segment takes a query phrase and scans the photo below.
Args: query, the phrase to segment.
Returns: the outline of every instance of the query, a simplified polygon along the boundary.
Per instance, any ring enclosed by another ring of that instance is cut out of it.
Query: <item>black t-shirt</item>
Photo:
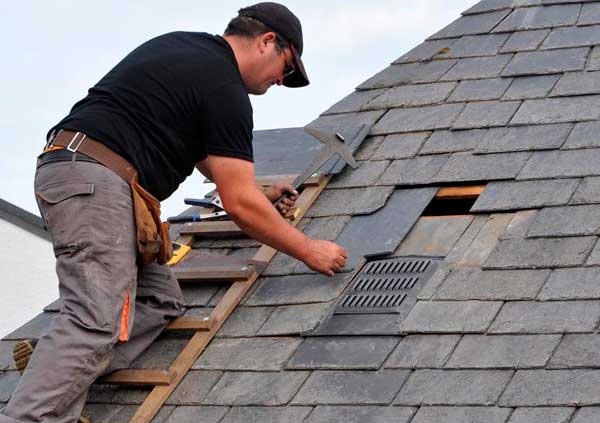
[[[192,171],[196,163],[206,158],[208,153],[253,161],[252,140],[252,108],[232,49],[222,37],[204,33],[174,32],[157,37],[143,44],[129,54],[93,87],[85,98],[74,105],[69,115],[54,127],[82,132],[106,145],[134,165],[140,174],[140,183],[159,200],[167,198]]]

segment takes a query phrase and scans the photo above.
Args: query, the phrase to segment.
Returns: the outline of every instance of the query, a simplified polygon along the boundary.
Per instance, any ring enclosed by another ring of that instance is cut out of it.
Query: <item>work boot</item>
[[[24,374],[23,373],[33,353],[33,351],[38,342],[36,339],[19,341],[18,341],[15,346],[13,350],[13,359],[16,367],[20,374]]]

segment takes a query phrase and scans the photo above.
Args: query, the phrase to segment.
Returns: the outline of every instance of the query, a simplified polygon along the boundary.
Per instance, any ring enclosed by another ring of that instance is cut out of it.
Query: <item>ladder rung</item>
[[[183,224],[180,230],[180,235],[191,235],[207,237],[219,237],[240,236],[245,234],[243,232],[235,222],[231,221],[208,221],[206,222],[191,222]]]
[[[245,280],[251,277],[255,272],[254,266],[250,265],[240,265],[238,266],[218,266],[174,268],[174,273],[179,282],[232,282]]]
[[[170,330],[188,330],[209,331],[212,329],[213,322],[209,316],[200,318],[198,317],[187,317],[183,316],[173,320],[166,328]]]
[[[106,384],[112,384],[136,386],[165,386],[171,384],[177,377],[177,372],[172,370],[148,369],[122,369],[97,379],[97,383]]]

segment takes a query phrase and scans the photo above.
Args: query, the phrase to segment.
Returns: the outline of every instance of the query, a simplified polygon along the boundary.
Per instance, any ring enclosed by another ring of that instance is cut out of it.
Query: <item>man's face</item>
[[[252,74],[247,82],[247,89],[250,94],[259,95],[265,94],[272,85],[281,85],[285,76],[294,70],[293,54],[290,48],[285,48],[282,53],[277,47],[275,39],[261,40],[262,44],[257,51],[255,71]]]

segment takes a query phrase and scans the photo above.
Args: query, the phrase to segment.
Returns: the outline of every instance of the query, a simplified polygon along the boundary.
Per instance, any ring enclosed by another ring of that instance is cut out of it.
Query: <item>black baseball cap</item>
[[[301,23],[297,17],[285,6],[281,4],[273,2],[262,2],[239,10],[239,16],[249,17],[258,20],[278,34],[289,43],[293,55],[295,67],[295,72],[287,76],[283,81],[283,85],[289,87],[302,87],[309,84],[309,80],[302,62],[301,57],[303,49],[303,39]]]

